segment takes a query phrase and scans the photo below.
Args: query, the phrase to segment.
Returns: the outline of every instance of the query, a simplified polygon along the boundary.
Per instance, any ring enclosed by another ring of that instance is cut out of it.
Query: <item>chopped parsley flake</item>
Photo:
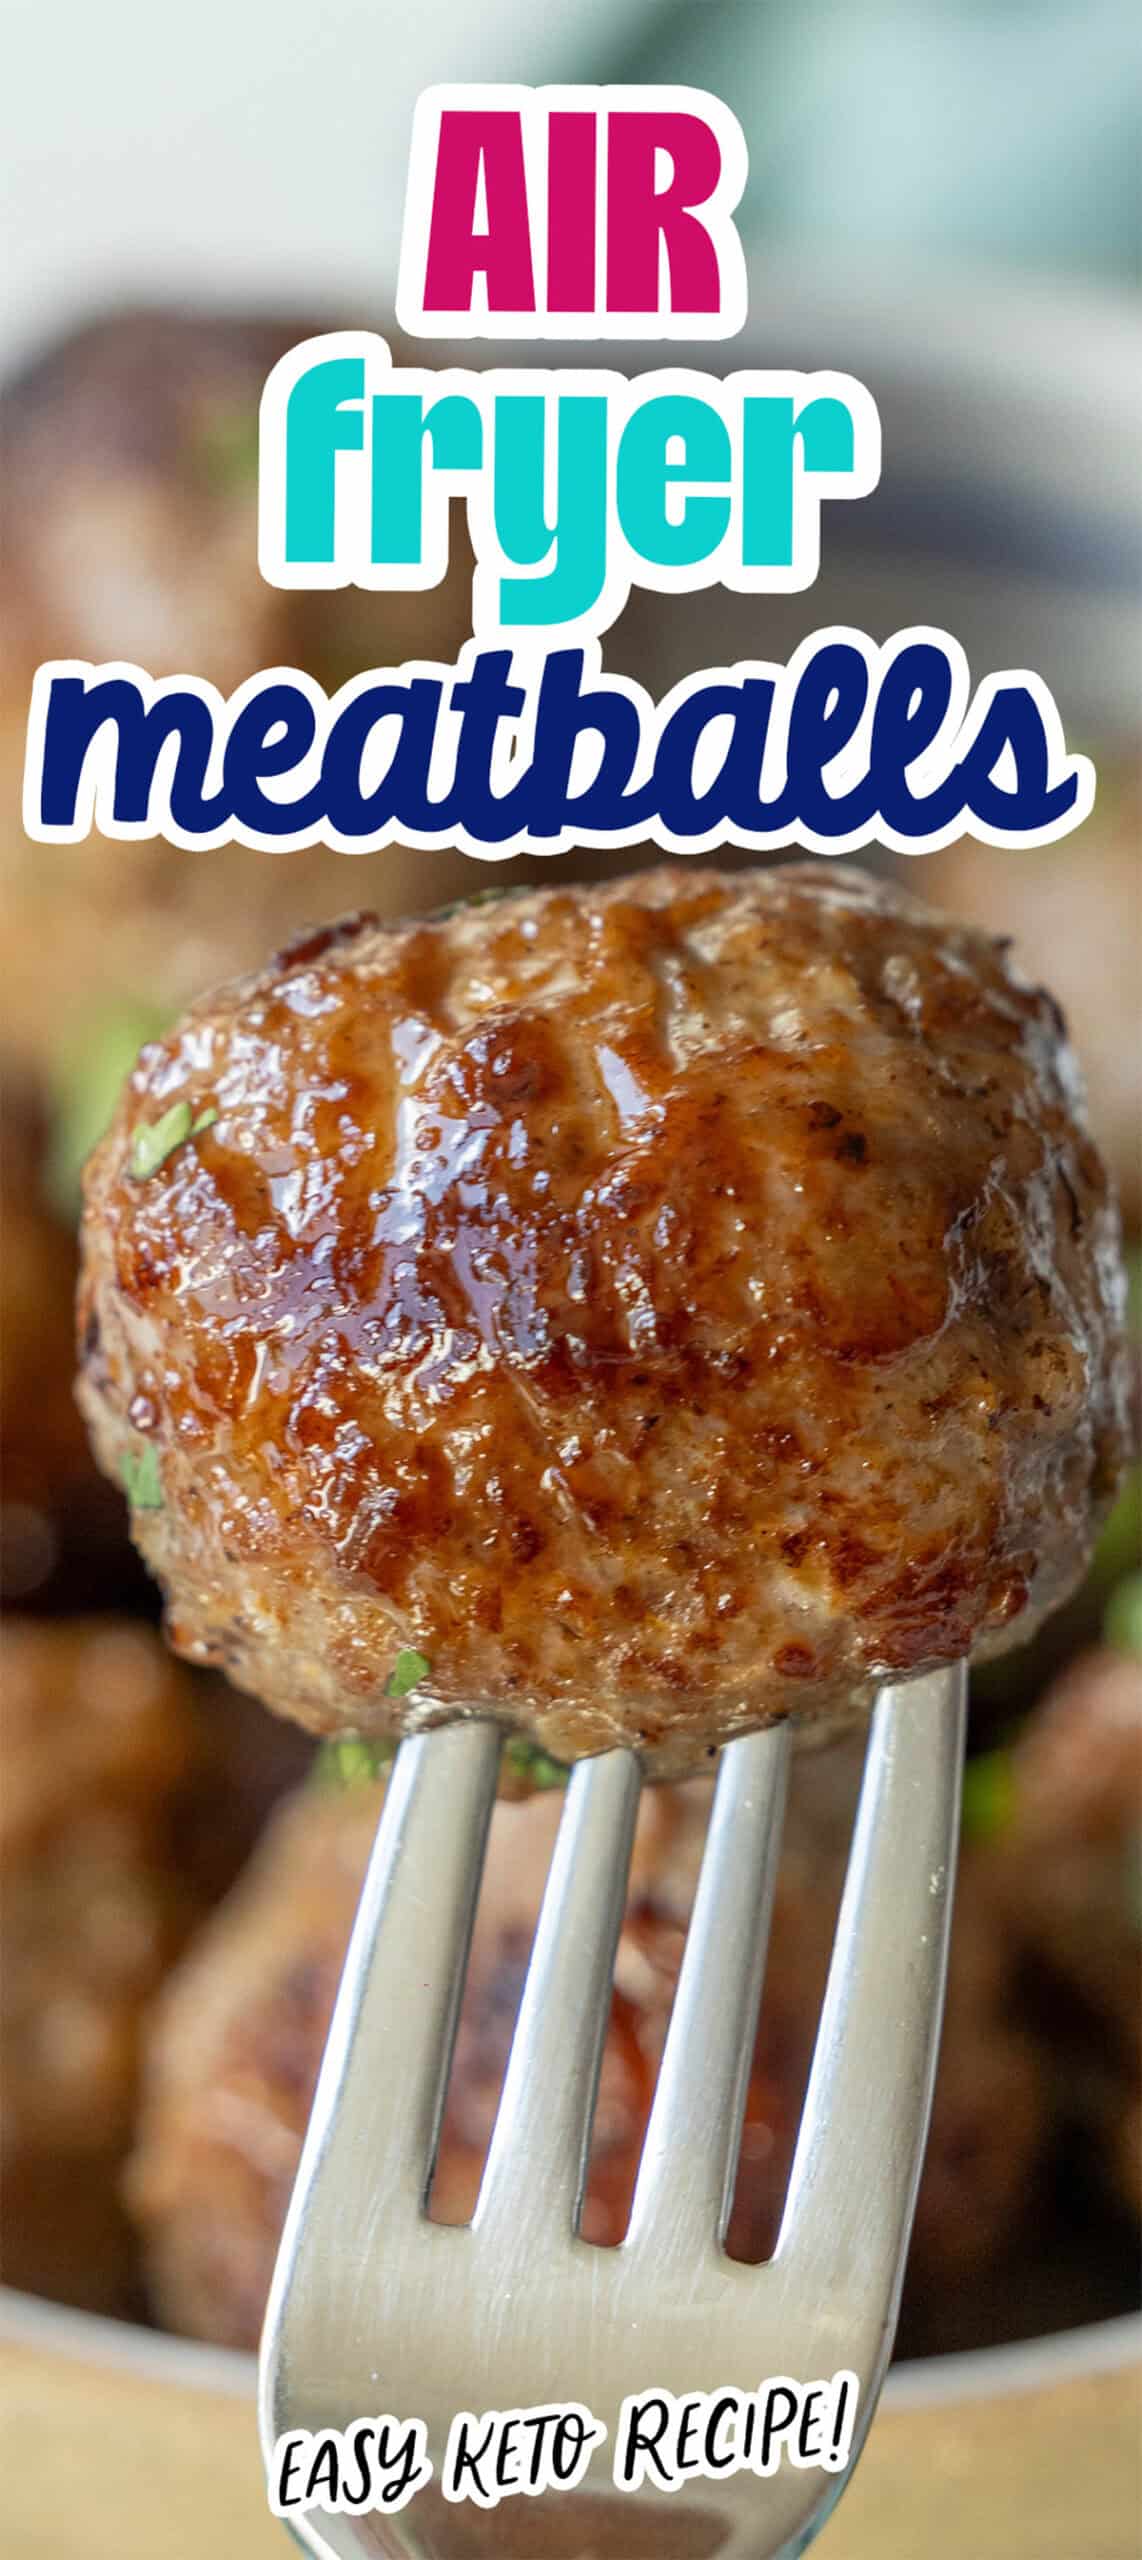
[[[140,1450],[125,1449],[120,1457],[120,1474],[129,1503],[135,1510],[158,1510],[164,1507],[158,1449],[154,1443],[146,1442]]]
[[[522,1737],[513,1737],[507,1742],[504,1752],[505,1765],[515,1779],[537,1791],[566,1786],[570,1770],[539,1747]]]
[[[138,1181],[149,1179],[174,1152],[190,1138],[210,1128],[218,1118],[217,1106],[209,1104],[194,1117],[189,1101],[180,1098],[154,1122],[139,1124],[132,1133],[129,1169],[132,1178]]]
[[[405,1696],[428,1675],[431,1667],[429,1660],[416,1649],[406,1648],[398,1653],[387,1686],[386,1693],[389,1697],[398,1698]]]
[[[163,1011],[142,1005],[131,1005],[83,1022],[79,1036],[66,1046],[54,1075],[52,1136],[46,1174],[49,1196],[61,1215],[73,1221],[79,1205],[81,1167],[110,1124],[124,1082],[144,1046],[161,1035],[168,1019]]]
[[[528,884],[506,883],[487,887],[450,902],[432,912],[427,921],[435,923],[447,921],[458,914],[483,907],[522,894],[522,889]]]
[[[376,1782],[388,1769],[398,1746],[395,1737],[372,1738],[353,1733],[329,1739],[318,1748],[312,1770],[317,1783],[345,1789]],[[565,1787],[570,1774],[569,1769],[520,1735],[509,1739],[504,1748],[503,1770],[517,1788],[539,1791]],[[429,1667],[423,1656],[410,1653],[397,1661],[410,1660],[423,1666],[415,1675],[408,1673],[407,1686],[423,1676]]]
[[[395,1745],[386,1739],[373,1740],[357,1735],[347,1735],[329,1741],[322,1745],[316,1756],[315,1773],[320,1782],[344,1788],[375,1782],[392,1760]]]

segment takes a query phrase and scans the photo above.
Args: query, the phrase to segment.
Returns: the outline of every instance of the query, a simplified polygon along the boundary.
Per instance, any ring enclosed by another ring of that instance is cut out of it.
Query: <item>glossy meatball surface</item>
[[[354,918],[206,1001],[142,1057],[87,1177],[81,1319],[84,1404],[103,1465],[128,1481],[138,1542],[166,1588],[172,1640],[313,1727],[379,1730],[489,1710],[565,1758],[633,1741],[660,1775],[685,1769],[734,1732],[783,1716],[834,1722],[885,1678],[1010,1642],[1074,1584],[1118,1474],[1126,1431],[1117,1224],[1054,1003],[1020,981],[1000,944],[852,871],[822,862],[730,877],[680,864],[599,888],[555,887],[392,927]]]

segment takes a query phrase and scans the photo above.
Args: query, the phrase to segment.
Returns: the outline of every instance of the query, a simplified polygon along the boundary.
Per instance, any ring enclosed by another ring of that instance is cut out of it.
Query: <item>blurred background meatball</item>
[[[452,660],[469,627],[469,570],[459,530],[452,573],[432,594],[288,593],[268,587],[257,572],[257,411],[265,375],[287,347],[326,324],[300,315],[265,321],[145,309],[92,322],[29,365],[0,400],[0,534],[6,566],[0,741],[0,875],[6,1000],[0,1059],[37,1066],[68,1100],[114,1042],[124,1068],[142,1040],[204,986],[254,964],[295,930],[360,902],[365,870],[384,877],[383,897],[396,907],[429,905],[466,883],[463,857],[388,849],[380,866],[309,848],[274,859],[235,844],[192,858],[162,842],[45,847],[24,837],[20,809],[26,709],[35,666],[50,656],[137,662],[157,676],[192,671],[227,691],[263,666],[299,666],[332,690],[362,668],[422,656]]]
[[[30,672],[44,657],[126,658],[157,676],[194,672],[227,691],[266,665],[299,665],[331,690],[363,668],[416,656],[450,658],[470,627],[463,539],[457,540],[454,575],[430,593],[377,596],[352,589],[316,592],[275,590],[260,578],[257,561],[258,404],[268,372],[287,349],[337,322],[296,312],[263,319],[143,307],[94,320],[34,360],[7,388],[0,424],[5,474],[1,507],[8,585],[5,647],[12,665]],[[390,338],[397,363],[409,354]]]
[[[260,1717],[229,1698],[220,1713],[219,1685],[182,1669],[146,1624],[109,1613],[49,1620],[12,1613],[0,1639],[0,2015],[0,2276],[21,2287],[108,2311],[138,2309],[134,2257],[119,2195],[119,2175],[133,2125],[140,2037],[147,2006],[196,1921],[233,1882],[275,1796],[296,1776],[305,1751],[264,1749]]]
[[[23,1077],[10,1081],[3,1103],[0,1148],[0,1594],[6,1604],[91,1606],[150,1605],[129,1539],[125,1503],[95,1468],[74,1396],[75,1294],[78,1266],[74,1221],[60,1214],[50,1189],[45,1108],[36,1088]]]
[[[198,1892],[178,1853],[179,1828],[201,1769],[202,1743],[188,1698],[192,1685],[148,1630],[109,1617],[55,1625],[12,1619],[4,1635],[2,1785],[0,1789],[0,2142],[4,2196],[0,2260],[6,2281],[108,2309],[129,2302],[130,2253],[117,2195],[118,2170],[131,2133],[142,2014],[193,1919]]]
[[[169,1984],[151,2034],[142,2117],[128,2184],[161,2316],[173,2326],[232,2345],[254,2344],[351,1922],[375,1828],[379,1790],[366,1780],[341,1788],[334,1775],[313,1782],[279,1811],[254,1864]],[[1013,1956],[996,1937],[986,1854],[972,1853],[960,1878],[946,2040],[911,2262],[912,2289],[961,2282],[1003,2254],[1036,2187],[1049,2140],[1045,2058],[1016,2012]],[[731,2254],[754,2261],[774,2246],[827,1968],[859,1761],[848,1748],[805,1763],[798,1772],[777,1892],[760,2028],[748,2085],[742,2158],[729,2235]],[[587,2238],[607,2246],[622,2237],[669,2015],[706,1825],[710,1788],[699,1782],[643,1794],[601,2081],[583,2226]],[[496,1807],[433,2192],[431,2211],[446,2222],[470,2216],[494,2118],[560,1806],[555,1792]]]
[[[1055,2107],[1084,2165],[1095,2167],[1134,2213],[1142,2209],[1142,1694],[1142,1633],[1136,1576],[1133,1594],[1124,1586],[1109,1614],[1112,1641],[1078,1655],[1060,1674],[998,1768],[1009,1807],[998,1868],[1000,1928],[1024,1947],[1039,2010],[1051,2020],[1050,2045]]]

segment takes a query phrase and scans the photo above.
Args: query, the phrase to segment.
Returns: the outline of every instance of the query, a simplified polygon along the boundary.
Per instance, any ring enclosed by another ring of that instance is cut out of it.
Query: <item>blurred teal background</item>
[[[193,14],[173,20],[146,0],[109,0],[61,19],[38,0],[7,0],[0,139],[10,256],[0,352],[20,353],[100,300],[210,290],[233,298],[380,291],[392,306],[412,102],[434,80],[682,79],[718,90],[742,116],[753,158],[744,225],[759,249],[867,273],[885,288],[895,274],[936,268],[948,279],[1011,277],[1133,292],[1138,274],[1142,8],[1128,0],[718,0],[417,0],[197,0]]]
[[[822,581],[807,603],[814,621],[856,620],[879,636],[914,619],[956,629],[976,665],[1037,666],[1084,735],[1135,735],[1142,688],[1142,334],[1138,290],[1142,43],[1141,0],[612,0],[254,0],[202,0],[176,23],[145,0],[109,0],[69,15],[67,44],[42,0],[8,0],[0,131],[12,252],[0,326],[0,364],[20,363],[70,327],[125,305],[313,313],[313,323],[391,326],[412,112],[418,92],[433,81],[684,81],[722,95],[742,118],[752,163],[741,220],[749,262],[749,319],[739,339],[696,351],[698,363],[846,368],[868,384],[881,409],[886,470],[875,498],[832,513]],[[685,616],[656,614],[642,642],[663,681],[706,651],[793,647],[806,625],[793,599],[763,619],[716,601]]]
[[[1137,281],[1139,240],[1139,146],[1142,129],[1142,9],[1128,0],[1086,0],[1086,5],[1044,5],[1041,0],[865,0],[837,6],[837,0],[677,0],[661,10],[623,67],[623,76],[672,77],[713,88],[733,104],[751,144],[751,176],[742,225],[756,240],[873,263],[882,277],[898,264],[998,265],[1046,275]]]

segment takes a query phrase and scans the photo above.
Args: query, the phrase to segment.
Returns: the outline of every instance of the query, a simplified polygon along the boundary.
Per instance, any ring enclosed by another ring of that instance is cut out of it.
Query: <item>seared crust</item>
[[[167,1592],[172,1641],[313,1727],[383,1731],[475,1709],[527,1729],[563,1758],[634,1741],[659,1775],[685,1769],[733,1733],[783,1716],[834,1721],[882,1680],[1011,1643],[1075,1584],[1118,1475],[1126,1438],[1117,1223],[1053,1000],[1021,983],[1001,945],[851,871],[819,863],[733,877],[677,866],[591,890],[562,887],[391,928],[355,918],[197,1006],[179,1029],[144,1052],[86,1182],[82,1401],[107,1472],[158,1466],[163,1507],[136,1511],[134,1533]],[[218,1117],[140,1180],[131,1171],[132,1136],[180,1102]],[[398,1654],[413,1648],[430,1666],[403,1698],[387,1694]]]

